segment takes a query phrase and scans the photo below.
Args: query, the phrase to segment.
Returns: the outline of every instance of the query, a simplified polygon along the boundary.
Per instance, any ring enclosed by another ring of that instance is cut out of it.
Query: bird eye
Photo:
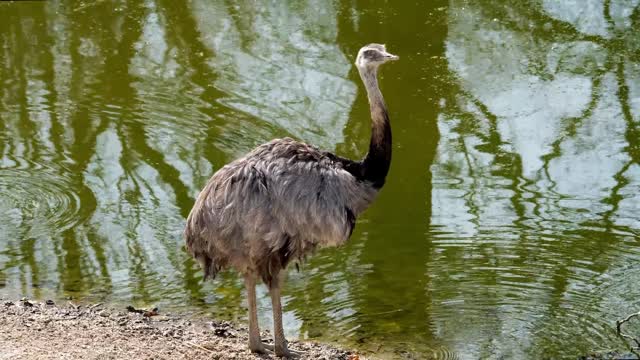
[[[373,50],[365,50],[367,51],[363,51],[365,52],[363,53],[365,57],[370,58],[374,58],[376,54],[377,53]]]

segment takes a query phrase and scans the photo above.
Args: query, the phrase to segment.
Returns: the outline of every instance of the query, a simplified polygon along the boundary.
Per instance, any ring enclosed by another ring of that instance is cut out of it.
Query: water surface
[[[402,59],[382,69],[381,80],[394,130],[394,158],[388,182],[375,204],[359,220],[351,241],[344,248],[322,250],[298,271],[291,271],[284,293],[286,331],[288,336],[333,341],[392,358],[526,359],[574,357],[597,350],[628,350],[614,334],[615,320],[640,308],[640,81],[640,0],[536,1],[433,1],[411,4],[340,1],[189,1],[152,0],[80,2],[0,2],[0,215],[0,295],[86,299],[169,309],[246,321],[243,284],[234,273],[225,273],[213,282],[202,283],[201,272],[183,249],[181,231],[196,194],[215,170],[259,144],[276,137],[291,136],[351,158],[361,157],[367,148],[370,124],[366,96],[352,63],[359,47],[372,41],[383,43]],[[258,290],[262,326],[270,327],[270,301],[264,288]]]

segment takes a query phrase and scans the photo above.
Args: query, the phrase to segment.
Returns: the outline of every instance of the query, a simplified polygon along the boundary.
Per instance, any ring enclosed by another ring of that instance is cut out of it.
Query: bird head
[[[377,44],[373,43],[365,46],[360,49],[357,56],[355,64],[358,68],[377,67],[385,62],[399,59],[399,57],[395,55],[391,54],[387,52],[384,44]]]

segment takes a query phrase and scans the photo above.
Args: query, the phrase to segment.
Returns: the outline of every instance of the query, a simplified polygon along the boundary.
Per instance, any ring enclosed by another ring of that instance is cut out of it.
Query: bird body
[[[287,349],[282,323],[282,313],[280,299],[280,273],[293,260],[301,260],[317,248],[325,246],[338,246],[346,242],[353,232],[357,216],[370,205],[384,183],[391,163],[391,130],[388,113],[377,82],[377,70],[380,65],[398,57],[387,52],[384,45],[370,44],[360,49],[355,62],[367,91],[372,121],[372,131],[368,154],[360,161],[349,160],[289,138],[277,139],[259,146],[245,156],[224,166],[213,175],[199,195],[188,217],[184,234],[188,252],[201,264],[206,277],[213,278],[221,269],[234,268],[243,275],[249,304],[249,348],[255,352],[275,351],[277,356],[290,356],[294,353]],[[261,342],[257,318],[255,286],[259,278],[269,287],[274,315],[274,347]]]
[[[348,170],[358,169],[362,165],[289,138],[273,140],[258,147],[245,156],[228,164],[215,173],[199,196],[189,217],[186,235],[187,247],[204,269],[206,277],[214,277],[220,269],[231,267],[243,273],[257,273],[267,285],[271,284],[274,275],[292,260],[300,260],[319,246],[337,246],[343,244],[352,233],[356,218],[373,200],[378,191],[369,182],[359,180]]]

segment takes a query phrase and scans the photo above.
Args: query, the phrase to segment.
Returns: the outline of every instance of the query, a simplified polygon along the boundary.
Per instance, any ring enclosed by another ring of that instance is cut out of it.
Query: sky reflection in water
[[[389,181],[375,205],[360,218],[351,242],[345,248],[322,250],[298,272],[290,272],[285,294],[285,319],[288,336],[333,340],[396,358],[508,358],[573,357],[600,349],[627,349],[614,335],[615,319],[640,309],[636,286],[640,279],[638,240],[640,224],[640,1],[532,1],[525,3],[450,0],[422,4],[364,5],[349,1],[259,3],[194,1],[188,4],[152,0],[72,5],[60,2],[1,3],[0,62],[0,296],[75,297],[122,303],[147,304],[246,321],[242,283],[230,272],[211,283],[201,283],[201,273],[184,251],[180,232],[196,194],[215,170],[258,144],[275,137],[292,136],[352,158],[363,156],[369,137],[368,104],[352,62],[359,47],[372,41],[384,43],[402,59],[382,69],[381,83],[394,125],[394,159]],[[262,326],[270,326],[269,300],[263,287],[259,299]]]

